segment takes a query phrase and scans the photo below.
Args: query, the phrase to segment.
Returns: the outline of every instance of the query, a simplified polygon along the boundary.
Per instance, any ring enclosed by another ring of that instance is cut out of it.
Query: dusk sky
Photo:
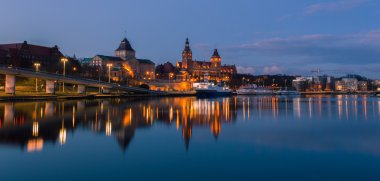
[[[127,37],[136,51],[138,58],[147,58],[152,60],[157,64],[169,61],[173,63],[180,59],[186,37],[189,37],[195,59],[208,61],[214,48],[218,48],[225,64],[236,64],[240,73],[265,74],[277,74],[281,73],[311,75],[311,70],[320,68],[323,74],[338,75],[349,73],[357,73],[373,78],[380,78],[380,0],[163,0],[159,1],[155,0],[66,0],[62,1],[50,0],[3,0],[0,6],[1,27],[0,32],[0,44],[20,42],[26,40],[32,44],[48,46],[58,45],[63,53],[71,56],[75,53],[77,57],[92,57],[97,54],[112,55],[122,39]]]

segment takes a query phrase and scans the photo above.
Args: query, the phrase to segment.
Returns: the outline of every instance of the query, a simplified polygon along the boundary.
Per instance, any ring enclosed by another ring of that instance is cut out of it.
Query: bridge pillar
[[[86,88],[85,85],[78,85],[78,89],[77,92],[81,94],[85,93],[86,92]]]
[[[50,80],[46,80],[46,87],[45,85],[46,89],[46,93],[51,94],[55,94],[55,85],[54,81]]]
[[[5,83],[5,93],[10,94],[15,94],[15,84],[16,80],[15,79],[15,75],[8,75],[7,73]]]

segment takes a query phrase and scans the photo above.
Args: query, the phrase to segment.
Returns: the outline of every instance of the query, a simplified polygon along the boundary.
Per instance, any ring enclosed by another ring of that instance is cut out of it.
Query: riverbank
[[[152,94],[130,94],[124,93],[126,94],[112,93],[108,94],[90,93],[83,94],[73,93],[57,93],[54,95],[43,93],[27,92],[23,92],[17,93],[13,95],[2,93],[0,93],[0,102],[13,101],[32,101],[55,100],[59,100],[82,99],[88,99],[111,98],[121,98],[126,97],[124,98],[143,97],[180,97],[195,96],[195,91],[188,91],[186,92],[169,92],[165,94],[158,95]],[[354,93],[346,92],[301,92],[301,95],[349,95],[354,94],[363,95],[363,94],[380,96],[380,92],[373,92],[367,91],[369,92],[358,92]]]
[[[133,94],[123,93],[125,94],[115,93],[106,94],[92,93],[81,94],[75,93],[57,93],[54,95],[43,93],[27,92],[23,92],[17,93],[14,95],[2,93],[0,93],[0,102],[11,101],[30,101],[55,100],[59,100],[82,99],[89,99],[110,98],[135,97],[158,97],[156,96],[165,97],[178,97],[195,96],[195,92],[191,91],[192,92],[171,92],[164,94],[157,95],[155,94]]]
[[[329,91],[320,91],[318,92],[300,92],[301,95],[316,95],[320,94],[327,95],[339,95],[356,94],[360,95],[365,94],[369,95],[373,94],[377,94],[379,92],[373,91],[369,91],[353,92],[345,92]]]

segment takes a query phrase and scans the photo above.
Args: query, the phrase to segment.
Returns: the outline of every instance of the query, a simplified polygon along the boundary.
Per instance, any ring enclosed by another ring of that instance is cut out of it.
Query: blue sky
[[[63,1],[51,0],[3,0],[0,7],[1,26],[0,31],[0,43],[7,43],[27,41],[31,43],[49,46],[58,45],[63,53],[69,55],[75,54],[79,57],[91,57],[97,54],[113,55],[114,51],[123,37],[127,36],[136,51],[139,58],[148,58],[157,63],[162,63],[168,61],[174,62],[180,58],[186,36],[189,36],[194,56],[197,60],[208,60],[214,48],[218,48],[223,59],[223,63],[237,65],[240,72],[259,74],[275,74],[280,73],[309,75],[313,69],[319,68],[326,74],[339,75],[350,73],[362,74],[372,78],[380,78],[380,1],[376,0],[194,0],[106,0],[67,0]]]

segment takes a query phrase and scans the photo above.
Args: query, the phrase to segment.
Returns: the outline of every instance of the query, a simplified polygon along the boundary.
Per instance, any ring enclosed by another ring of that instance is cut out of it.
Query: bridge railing
[[[82,82],[85,84],[95,84],[117,89],[127,89],[133,91],[143,92],[150,93],[157,93],[161,94],[165,92],[157,91],[153,91],[141,88],[128,86],[129,85],[123,85],[96,80],[92,79],[88,79],[80,77],[68,75],[63,76],[65,75],[62,74],[54,73],[43,71],[37,71],[33,69],[16,67],[2,66],[0,66],[0,70],[11,71],[13,71],[13,73],[19,73],[19,74],[23,73],[27,74],[44,75],[49,76],[49,79],[54,79],[58,80],[61,79],[66,79],[66,81],[70,80],[74,82],[84,81]]]
[[[67,75],[64,76],[63,74],[53,73],[45,71],[37,71],[33,69],[24,68],[16,67],[12,67],[0,66],[0,68],[7,69],[7,70],[24,71],[28,73],[43,74],[49,75],[53,77],[59,78],[59,79],[63,78],[75,80],[81,80],[88,81],[96,83],[110,84],[110,83],[102,81],[100,81],[93,79],[88,79],[80,77],[75,76]]]

